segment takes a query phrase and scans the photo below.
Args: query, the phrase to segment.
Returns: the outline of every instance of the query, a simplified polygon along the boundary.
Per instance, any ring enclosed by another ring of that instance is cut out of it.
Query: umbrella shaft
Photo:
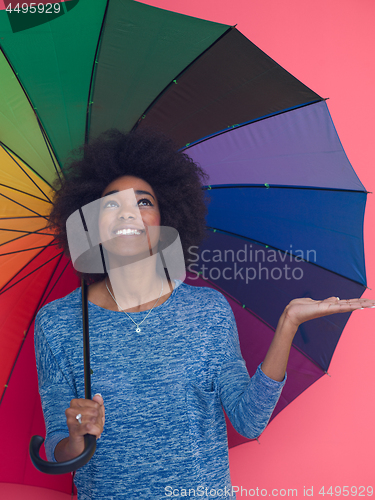
[[[82,301],[82,309],[83,331],[83,346],[84,368],[85,395],[85,399],[91,399],[91,380],[90,359],[89,336],[88,308],[88,292],[87,285],[83,278],[81,279]]]

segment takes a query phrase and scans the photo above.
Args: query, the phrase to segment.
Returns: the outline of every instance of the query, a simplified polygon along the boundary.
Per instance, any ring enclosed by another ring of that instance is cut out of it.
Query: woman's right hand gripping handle
[[[105,410],[103,398],[100,394],[95,394],[92,400],[86,399],[75,399],[71,400],[70,406],[65,412],[69,433],[69,437],[64,439],[57,444],[54,452],[57,462],[62,462],[73,459],[82,453],[85,447],[84,440],[84,435],[87,434],[95,435],[97,439],[101,436],[104,427],[105,419]],[[80,420],[80,424],[77,416],[81,415]]]

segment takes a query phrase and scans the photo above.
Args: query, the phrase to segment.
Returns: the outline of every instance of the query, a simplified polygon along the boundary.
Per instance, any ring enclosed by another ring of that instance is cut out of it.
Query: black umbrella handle
[[[29,448],[30,457],[33,464],[38,470],[44,473],[53,475],[69,473],[74,471],[87,464],[95,452],[96,446],[96,436],[88,434],[84,435],[85,447],[84,451],[77,457],[68,461],[62,462],[49,462],[42,459],[39,454],[40,447],[44,441],[43,437],[35,435],[31,437]]]
[[[95,452],[96,446],[96,436],[88,434],[84,436],[85,447],[84,451],[78,456],[71,460],[63,462],[49,462],[42,459],[39,454],[40,447],[45,440],[39,436],[33,436],[30,441],[29,450],[31,460],[34,466],[40,471],[47,474],[63,474],[72,472],[85,465],[91,458]],[[85,391],[85,399],[91,399],[91,383],[90,360],[89,343],[88,320],[88,309],[87,286],[83,278],[81,279],[82,299],[83,325],[83,343],[84,365]]]

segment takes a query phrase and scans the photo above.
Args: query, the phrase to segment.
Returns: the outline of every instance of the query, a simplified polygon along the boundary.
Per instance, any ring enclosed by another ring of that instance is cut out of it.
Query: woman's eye
[[[142,199],[138,201],[138,205],[141,206],[153,206],[151,201],[148,199]]]
[[[119,206],[117,202],[113,200],[109,200],[111,201],[106,202],[103,207],[104,208],[110,208],[117,207]]]

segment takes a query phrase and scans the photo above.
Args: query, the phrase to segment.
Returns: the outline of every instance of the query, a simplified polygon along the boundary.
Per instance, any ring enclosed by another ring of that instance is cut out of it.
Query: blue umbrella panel
[[[209,211],[207,222],[208,237],[200,248],[192,248],[188,282],[200,286],[211,286],[223,292],[229,300],[236,318],[243,355],[250,373],[254,371],[265,355],[280,316],[290,300],[299,297],[310,297],[317,300],[332,296],[348,298],[361,296],[366,287],[363,241],[363,220],[367,193],[349,162],[338,137],[325,102],[321,101],[297,109],[240,125],[205,139],[188,148],[186,152],[205,169],[209,176],[206,192]],[[273,417],[327,371],[336,346],[350,313],[313,320],[300,326],[294,340],[288,368],[288,379]],[[245,441],[228,423],[229,439],[232,445]]]

